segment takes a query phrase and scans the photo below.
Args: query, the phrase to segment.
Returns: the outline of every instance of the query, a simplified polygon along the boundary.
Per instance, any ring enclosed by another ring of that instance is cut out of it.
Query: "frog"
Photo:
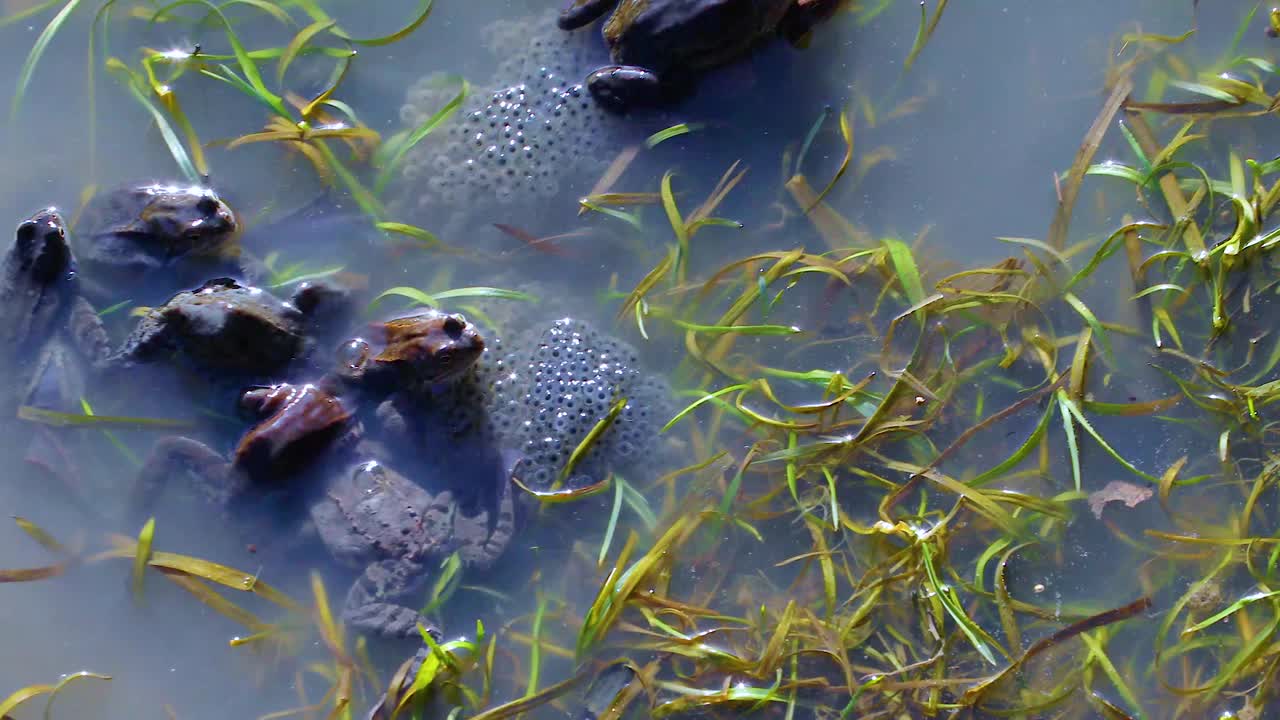
[[[757,44],[779,35],[799,45],[813,26],[833,15],[841,0],[574,0],[558,17],[559,28],[566,30],[580,29],[611,12],[601,31],[614,63],[591,72],[585,81],[590,94],[605,109],[619,113],[665,104],[686,95],[697,75],[732,62],[748,54]]]
[[[9,396],[9,411],[23,405],[35,405],[55,410],[66,410],[59,406],[71,390],[82,385],[72,374],[83,371],[83,362],[93,363],[103,359],[108,353],[109,341],[95,310],[79,293],[76,259],[67,238],[66,224],[57,208],[50,207],[38,211],[17,226],[14,239],[0,262],[0,369],[6,378],[16,378],[16,393]]]
[[[398,391],[425,391],[457,380],[470,369],[485,351],[485,339],[476,326],[463,315],[429,308],[424,310],[368,324],[362,335],[349,339],[340,347],[337,377],[346,385],[359,390],[365,398],[381,400]]]
[[[66,225],[60,212],[53,206],[39,210],[17,225],[13,241],[0,258],[0,367],[9,384],[0,403],[0,410],[6,417],[31,417],[31,413],[82,413],[81,405],[90,365],[105,356],[110,348],[106,333],[93,307],[80,295],[76,259],[69,243]],[[79,509],[92,509],[93,505],[83,494],[75,458],[80,455],[76,444],[82,435],[33,422],[24,459],[59,481]]]
[[[125,184],[97,193],[87,203],[76,225],[75,248],[85,273],[84,290],[88,299],[100,304],[119,300],[119,287],[135,293],[151,284],[166,292],[196,281],[199,274],[253,274],[256,281],[258,264],[248,262],[254,273],[248,273],[239,241],[241,228],[236,214],[214,189],[205,185],[161,181]]]
[[[235,515],[237,509],[275,491],[289,492],[288,481],[360,445],[364,437],[363,426],[344,402],[323,385],[280,383],[273,385],[247,388],[240,397],[239,409],[258,421],[242,435],[230,457],[225,457],[204,442],[180,434],[163,437],[154,444],[135,481],[128,507],[134,518],[146,518],[172,477],[188,477],[213,510]]]
[[[456,552],[464,569],[487,570],[504,552],[514,533],[514,505],[510,482],[505,482],[496,507],[472,513],[464,511],[448,488],[434,494],[379,460],[367,460],[352,465],[332,479],[324,494],[310,509],[310,517],[321,540],[335,561],[362,571],[347,593],[342,615],[345,623],[361,633],[390,638],[418,638],[420,625],[439,640],[442,633],[423,614],[403,603],[416,599],[431,575],[431,566]]]
[[[313,285],[300,285],[289,300],[282,299],[264,289],[246,284],[232,277],[219,277],[207,281],[198,287],[177,293],[162,305],[147,311],[119,348],[99,363],[102,368],[119,371],[175,355],[206,371],[237,377],[265,377],[285,372],[292,364],[305,362],[314,348],[313,329],[325,322],[318,310],[330,307],[329,303],[317,301],[318,292]]]
[[[283,487],[320,457],[359,447],[365,455],[388,456],[388,452],[365,439],[364,426],[355,413],[370,392],[365,383],[379,385],[385,372],[413,387],[452,381],[474,362],[484,349],[484,339],[463,316],[431,310],[370,325],[370,337],[384,337],[377,349],[358,337],[343,344],[334,368],[312,382],[286,382],[247,387],[239,396],[238,407],[257,421],[242,437],[230,458],[194,438],[174,436],[159,439],[142,468],[131,503],[140,513],[150,507],[176,469],[185,471],[215,506],[225,507],[257,488]],[[298,305],[312,312],[332,300],[332,292],[305,286],[295,293]],[[347,351],[353,346],[361,347],[361,357],[350,357]],[[384,325],[392,325],[397,331],[387,331]]]

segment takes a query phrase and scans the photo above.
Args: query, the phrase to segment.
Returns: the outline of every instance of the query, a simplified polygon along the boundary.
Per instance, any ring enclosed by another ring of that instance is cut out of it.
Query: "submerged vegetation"
[[[682,716],[721,710],[783,717],[876,718],[921,717],[1261,717],[1280,667],[1280,583],[1274,405],[1280,398],[1280,337],[1274,330],[1280,158],[1248,157],[1231,140],[1234,130],[1280,105],[1272,60],[1239,54],[1240,39],[1268,22],[1250,12],[1224,56],[1196,73],[1180,53],[1187,38],[1128,33],[1072,166],[1056,177],[1059,203],[1043,237],[999,237],[1011,255],[992,266],[954,269],[932,259],[926,229],[913,241],[881,236],[842,214],[832,198],[867,177],[893,150],[863,147],[862,132],[920,109],[927,99],[862,98],[821,114],[808,134],[790,141],[774,196],[787,244],[708,262],[708,245],[753,230],[716,214],[753,171],[735,162],[710,189],[674,171],[630,187],[612,168],[581,204],[584,215],[650,240],[630,261],[648,269],[629,288],[614,274],[600,302],[642,340],[684,351],[671,379],[683,403],[662,430],[690,461],[656,478],[613,477],[581,491],[528,493],[543,507],[534,523],[555,526],[559,511],[585,502],[606,521],[543,551],[510,588],[469,585],[455,555],[443,563],[422,606],[436,610],[464,592],[519,609],[440,644],[423,631],[424,652],[388,676],[336,620],[318,574],[305,601],[292,598],[253,574],[164,550],[165,518],[93,552],[67,547],[27,520],[19,526],[57,559],[52,564],[0,571],[0,583],[50,581],[83,565],[124,559],[136,599],[144,602],[156,572],[246,630],[230,644],[293,659],[315,637],[325,654],[298,664],[299,707],[262,716],[351,717],[386,693],[384,710],[404,717],[426,705],[442,716],[493,719],[584,706],[598,718]],[[420,251],[452,255],[429,231],[392,220],[381,198],[399,158],[460,106],[468,84],[427,123],[384,141],[337,95],[358,46],[396,43],[428,19],[432,4],[388,36],[358,41],[313,2],[238,1],[236,12],[260,13],[297,31],[280,47],[248,50],[238,39],[229,4],[189,1],[128,9],[141,22],[216,22],[232,51],[144,51],[138,63],[90,52],[147,109],[180,170],[195,182],[209,174],[205,148],[178,100],[185,83],[216,79],[258,100],[270,119],[224,147],[273,142],[299,152],[322,180],[344,189],[378,228],[422,241]],[[485,286],[436,291],[397,285],[376,295],[431,306],[457,297],[533,301],[531,294]],[[292,63],[310,54],[334,59],[328,87],[308,100],[283,89]],[[21,72],[14,113],[49,40],[78,4],[70,0],[46,27]],[[908,70],[945,24],[941,2],[924,4]],[[1086,234],[1085,191],[1125,219],[1101,234]],[[19,689],[0,705],[0,717],[40,695],[51,701],[67,681]],[[677,138],[696,143],[702,127],[689,122],[650,136],[649,150]],[[620,400],[568,459],[562,479],[625,404]],[[223,594],[229,589],[267,602],[271,620]],[[278,269],[275,285],[335,270]],[[855,18],[868,21],[891,3],[849,4]],[[303,677],[319,677],[326,689],[318,699],[305,694]],[[1136,434],[1163,439],[1157,452],[1133,440]],[[97,17],[125,10],[108,1]]]

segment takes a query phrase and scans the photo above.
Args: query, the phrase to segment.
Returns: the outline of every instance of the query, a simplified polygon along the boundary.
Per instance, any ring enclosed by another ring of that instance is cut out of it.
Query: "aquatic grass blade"
[[[427,249],[443,247],[443,243],[432,233],[422,228],[403,223],[384,221],[375,223],[377,229],[410,237],[418,241]]]
[[[1081,491],[1081,470],[1079,450],[1071,413],[1064,409],[1061,416],[1072,472],[1073,486],[1077,491]]]
[[[973,621],[964,610],[957,597],[954,590],[939,579],[932,551],[927,541],[919,544],[922,561],[930,587],[936,593],[946,611],[952,618],[965,636],[986,662],[994,666],[998,665],[995,657],[987,643],[983,638],[988,636]]]
[[[17,418],[56,427],[116,426],[137,429],[183,429],[192,427],[192,423],[188,421],[158,418],[150,418],[67,413],[26,405],[18,407]]]
[[[471,286],[451,289],[434,293],[434,297],[438,300],[460,298],[482,298],[499,299],[523,302],[537,303],[540,299],[534,295],[520,291],[484,286]]]
[[[438,111],[414,129],[402,140],[395,144],[391,156],[381,163],[381,169],[375,181],[373,190],[375,194],[381,195],[408,152],[438,127],[449,119],[459,109],[470,93],[470,85],[464,78],[457,78],[461,85],[458,93]]]
[[[181,141],[165,117],[139,86],[139,80],[122,62],[114,58],[109,58],[106,64],[107,70],[117,70],[125,73],[124,83],[132,95],[152,117],[170,154],[187,180],[194,184],[203,183],[203,178]]]
[[[1121,673],[1117,670],[1107,654],[1101,642],[1093,637],[1088,633],[1081,633],[1079,637],[1089,650],[1090,658],[1097,662],[1121,696],[1132,710],[1137,720],[1146,720],[1147,717],[1136,697]]]
[[[698,123],[680,123],[657,132],[649,136],[645,141],[645,146],[650,149],[667,140],[684,135],[702,128],[704,124]]]
[[[0,18],[0,28],[15,24],[29,18],[40,14],[51,8],[55,7],[64,2],[64,0],[44,0],[44,1],[27,7],[18,11],[9,13]]]
[[[64,555],[70,554],[70,550],[57,540],[50,533],[34,523],[20,516],[12,516],[15,522],[21,530],[46,549],[57,554]]]
[[[580,442],[574,448],[552,486],[552,490],[558,490],[565,480],[570,478],[573,471],[581,461],[596,445],[629,403],[626,397],[621,397],[614,401],[607,412],[594,424]]]
[[[606,531],[601,543],[601,547],[597,559],[597,566],[602,567],[613,539],[619,518],[623,501],[623,492],[624,484],[620,481],[615,483],[614,499]]]
[[[822,203],[827,196],[834,188],[840,179],[845,175],[852,160],[854,149],[854,131],[853,126],[846,112],[840,111],[840,130],[845,143],[845,152],[837,172],[824,188],[803,209],[806,216]]]
[[[302,49],[318,34],[333,27],[336,23],[333,19],[327,20],[318,20],[300,30],[285,48],[278,61],[276,75],[277,85],[283,86],[286,73],[289,67]]]
[[[454,552],[449,555],[441,565],[432,586],[427,605],[422,610],[423,615],[429,614],[445,604],[457,589],[461,580],[460,572],[462,568],[462,561],[458,553]]]
[[[68,0],[61,10],[55,15],[40,33],[28,54],[19,72],[14,95],[11,102],[9,122],[11,126],[15,125],[20,108],[37,66],[56,34],[79,5],[81,0]]]
[[[1099,338],[1104,353],[1110,362],[1116,362],[1111,347],[1109,336],[1101,323],[1090,309],[1073,293],[1067,291],[1062,298],[1088,323],[1095,337]]]
[[[714,334],[718,335],[729,333],[762,336],[793,335],[803,332],[800,328],[793,326],[767,325],[705,325],[687,322],[673,317],[672,322],[684,329],[697,333]]]
[[[352,38],[343,31],[335,30],[335,34],[348,42],[357,45],[372,47],[377,47],[389,45],[399,41],[409,36],[428,19],[434,7],[434,0],[423,0],[418,14],[410,23],[398,30],[388,35],[371,38],[361,39]]]
[[[238,38],[230,22],[219,7],[208,0],[194,0],[208,7],[213,15],[217,16],[224,29],[224,34],[232,48],[234,55],[248,85],[252,90],[251,95],[257,98],[282,118],[291,119],[292,117],[284,105],[282,98],[268,89],[263,80],[255,62]],[[234,74],[225,66],[220,66],[233,78]]]
[[[530,643],[529,672],[526,687],[525,698],[536,696],[542,667],[541,655],[542,651],[542,627],[547,605],[547,597],[539,593],[538,600],[533,619],[530,632]]]
[[[1059,404],[1065,412],[1070,414],[1081,427],[1115,460],[1132,473],[1150,482],[1154,485],[1159,485],[1160,480],[1140,470],[1112,448],[1093,427],[1088,421],[1072,399],[1066,394],[1065,390],[1059,389],[1057,392],[1059,400]]]
[[[949,0],[939,0],[931,18],[927,18],[925,3],[920,1],[920,23],[912,46],[903,64],[903,72],[908,72],[936,30],[938,24]]]
[[[139,534],[136,551],[132,568],[132,591],[136,602],[142,602],[146,566],[151,557],[155,526],[155,518],[153,517],[147,520]]]
[[[29,685],[14,692],[0,702],[0,718],[6,718],[11,711],[35,697],[48,694],[54,690],[54,686],[45,684]]]
[[[1271,592],[1252,593],[1235,601],[1223,609],[1213,614],[1201,621],[1185,628],[1181,631],[1181,635],[1185,637],[1205,630],[1251,605],[1260,601],[1273,599],[1280,596],[1280,591],[1269,591]]]
[[[670,429],[683,418],[691,413],[700,406],[714,400],[718,397],[733,392],[738,392],[750,387],[750,383],[745,383],[734,386],[723,387],[715,392],[705,393],[701,393],[701,397],[696,400],[687,406],[669,420],[658,432],[663,433]]]
[[[911,306],[920,306],[926,299],[926,295],[918,268],[911,250],[904,242],[896,238],[885,238],[880,241],[886,247],[895,272],[895,276],[901,284]]]

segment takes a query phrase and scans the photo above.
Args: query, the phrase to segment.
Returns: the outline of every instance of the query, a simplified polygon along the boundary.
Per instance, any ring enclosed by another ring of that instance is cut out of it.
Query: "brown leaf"
[[[1152,497],[1153,489],[1146,486],[1140,486],[1124,481],[1112,481],[1102,489],[1089,494],[1089,507],[1096,518],[1100,518],[1105,506],[1112,502],[1123,502],[1127,507],[1132,508]]]

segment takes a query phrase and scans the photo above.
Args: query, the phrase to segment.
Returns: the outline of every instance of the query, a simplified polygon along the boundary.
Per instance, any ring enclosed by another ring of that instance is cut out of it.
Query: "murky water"
[[[415,170],[390,178],[391,218],[432,230],[446,245],[485,251],[484,260],[422,250],[369,229],[352,198],[340,194],[317,212],[300,214],[323,190],[307,158],[273,143],[207,148],[211,181],[251,224],[244,241],[250,252],[315,271],[339,265],[366,278],[373,294],[394,285],[437,291],[462,285],[525,288],[546,299],[545,319],[571,312],[636,344],[644,367],[663,374],[680,363],[684,349],[665,341],[644,342],[631,323],[612,324],[618,301],[601,296],[633,287],[660,257],[671,232],[658,208],[648,206],[641,231],[602,214],[577,215],[577,205],[618,151],[680,121],[705,127],[640,153],[615,189],[652,192],[669,169],[684,208],[694,208],[734,162],[750,170],[715,213],[741,222],[745,229],[704,228],[693,241],[689,272],[700,275],[751,253],[803,246],[825,252],[824,240],[790,211],[780,172],[825,109],[874,103],[877,123],[855,112],[858,161],[883,153],[883,161],[862,172],[857,162],[827,202],[874,237],[925,238],[919,254],[940,267],[974,267],[1017,253],[996,237],[1044,238],[1057,204],[1053,174],[1066,170],[1101,103],[1104,72],[1124,55],[1119,34],[1132,30],[1177,36],[1196,23],[1189,54],[1209,59],[1225,47],[1248,2],[1202,3],[1197,16],[1192,2],[1092,0],[1054,3],[951,3],[936,34],[909,73],[900,72],[919,20],[917,3],[895,2],[864,25],[848,13],[820,29],[805,53],[772,46],[703,80],[694,99],[661,114],[622,120],[591,110],[542,129],[534,183],[505,183],[499,166],[478,162],[487,180],[432,183],[432,178],[477,157],[469,148],[433,149],[431,138],[408,157]],[[59,696],[55,717],[133,718],[174,716],[186,719],[252,717],[318,700],[327,683],[314,673],[299,687],[299,664],[228,643],[246,631],[153,573],[141,607],[130,596],[128,558],[93,563],[44,582],[0,584],[0,694],[83,669],[112,675],[108,685],[86,680]],[[85,3],[53,40],[5,134],[0,180],[0,218],[13,223],[48,204],[73,213],[86,186],[181,178],[147,112],[99,65],[90,102],[85,47],[95,7]],[[595,32],[568,39],[546,25],[544,3],[441,0],[426,23],[405,42],[362,49],[338,95],[385,138],[449,100],[457,84],[406,94],[426,78],[463,76],[473,84],[466,110],[503,87],[495,78],[534,85],[543,66],[522,43],[538,40],[567,59],[561,73],[572,81],[606,58]],[[77,431],[77,485],[66,488],[24,461],[29,426],[5,429],[0,454],[0,510],[38,523],[64,542],[100,549],[107,533],[137,534],[121,521],[124,494],[158,432],[125,429],[108,438],[95,428]],[[593,594],[600,579],[561,572],[599,551],[606,503],[586,509],[553,505],[526,522],[506,558],[491,572],[468,578],[443,613],[447,639],[474,626],[527,628],[539,587],[576,596]],[[295,597],[309,598],[308,571],[320,569],[332,602],[340,606],[353,575],[314,551],[293,551],[282,529],[278,547],[254,547],[191,496],[168,493],[157,516],[156,549],[215,560],[257,575]],[[91,388],[87,398],[99,414],[176,418],[200,423],[202,437],[227,450],[242,429],[197,381],[159,369],[131,385]],[[1083,554],[1043,575],[1029,565],[1016,583],[1044,583],[1060,602],[1112,608],[1143,592],[1129,567],[1074,536],[1059,551]],[[225,52],[226,40],[216,22],[166,21],[148,25],[117,3],[97,46],[137,68],[140,47]],[[260,130],[267,115],[260,105],[207,76],[175,80],[176,95],[206,144]],[[1166,433],[1134,434],[1115,418],[1097,425],[1126,456],[1159,468],[1196,449]],[[418,3],[324,3],[352,36],[373,36],[403,25]],[[1072,242],[1111,231],[1133,207],[1128,197],[1111,197],[1087,184],[1071,230]],[[23,59],[49,17],[49,12],[0,29],[0,97],[12,98]],[[844,147],[833,117],[814,138],[803,170],[817,188],[837,169]],[[296,33],[250,7],[229,11],[246,47],[282,46]],[[0,524],[0,568],[38,566],[51,559],[15,525]],[[332,59],[303,57],[291,69],[287,86],[306,96],[325,86]],[[1136,354],[1121,358],[1115,383],[1146,399],[1158,382]],[[857,366],[862,348],[839,347],[792,360],[807,368],[827,363]],[[413,644],[374,643],[373,656],[384,677]],[[554,253],[535,250],[496,223],[540,237],[564,233]],[[1085,299],[1124,314],[1123,292],[1100,284]],[[547,623],[571,647],[571,620],[554,607]],[[147,306],[165,299],[145,287],[128,289],[120,299]],[[802,547],[760,552],[760,569],[807,549]],[[116,339],[131,322],[124,309],[106,317]],[[806,308],[783,305],[775,322],[801,322]],[[470,305],[505,318],[507,300],[483,300]],[[750,344],[762,364],[780,364],[770,353],[784,345]],[[1272,55],[1256,22],[1244,43]],[[321,642],[308,635],[303,657],[324,658]],[[544,671],[544,686],[567,664],[556,656]],[[523,686],[495,686],[496,700],[521,694]],[[1114,471],[1100,453],[1085,456],[1103,474]],[[246,604],[270,618],[271,606],[250,599]],[[1099,157],[1123,150],[1110,136]],[[615,544],[636,521],[626,513]],[[13,717],[36,717],[34,704]],[[915,112],[893,116],[907,102]]]

